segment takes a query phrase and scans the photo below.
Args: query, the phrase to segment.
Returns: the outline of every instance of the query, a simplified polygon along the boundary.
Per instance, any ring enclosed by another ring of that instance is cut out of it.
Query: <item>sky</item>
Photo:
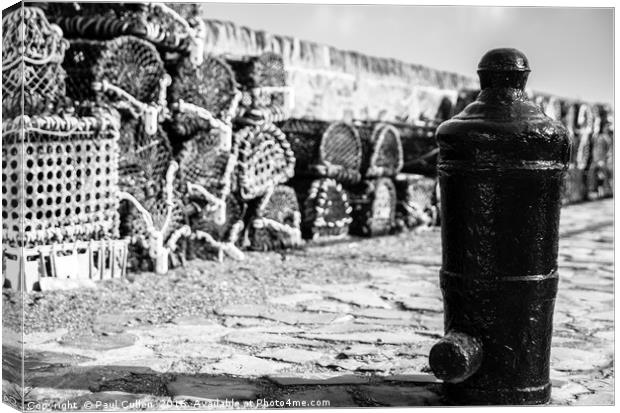
[[[608,8],[420,6],[394,5],[263,4],[209,3],[203,5],[204,17],[228,21],[277,34],[289,35],[375,56],[396,58],[405,61],[475,77],[478,60],[487,50],[498,47],[514,47],[525,53],[529,60],[532,71],[528,83],[529,88],[542,92],[594,102],[613,103],[614,68],[613,9]]]

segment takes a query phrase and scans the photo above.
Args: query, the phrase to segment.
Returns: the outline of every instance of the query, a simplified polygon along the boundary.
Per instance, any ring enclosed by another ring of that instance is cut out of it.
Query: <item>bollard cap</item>
[[[490,71],[499,72],[530,72],[529,62],[526,56],[519,50],[512,48],[497,48],[489,51],[482,57],[478,65],[478,72]]]

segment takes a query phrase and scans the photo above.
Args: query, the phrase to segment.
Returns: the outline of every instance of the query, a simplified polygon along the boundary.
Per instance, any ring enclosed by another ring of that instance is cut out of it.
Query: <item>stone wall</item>
[[[462,88],[477,88],[476,79],[449,72],[441,71],[392,59],[372,57],[357,52],[341,50],[330,46],[255,30],[229,22],[207,19],[207,52],[218,55],[258,55],[268,51],[282,55],[287,73],[289,86],[294,94],[293,118],[312,118],[330,121],[351,118],[406,122],[434,119],[442,99],[447,98],[454,104],[457,98],[457,91]]]

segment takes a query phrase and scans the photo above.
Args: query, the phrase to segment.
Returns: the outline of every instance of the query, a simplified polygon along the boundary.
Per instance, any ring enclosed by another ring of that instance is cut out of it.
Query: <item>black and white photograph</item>
[[[169,411],[506,406],[615,406],[614,247],[615,4],[611,1],[473,4],[359,2],[81,2],[25,1],[2,4],[2,406],[7,411]]]

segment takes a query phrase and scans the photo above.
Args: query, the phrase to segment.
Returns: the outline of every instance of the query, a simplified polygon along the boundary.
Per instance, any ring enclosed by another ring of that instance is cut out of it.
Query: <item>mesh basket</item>
[[[202,64],[196,67],[187,58],[180,61],[172,74],[172,83],[169,89],[169,102],[176,102],[183,100],[205,109],[211,113],[215,118],[224,119],[231,117],[231,112],[234,108],[237,91],[235,77],[229,65],[222,60],[214,56],[206,56]]]
[[[364,176],[368,178],[386,176],[394,176],[399,172],[403,165],[403,151],[398,130],[390,125],[382,123],[361,123],[357,126],[363,146],[363,160],[361,169]]]
[[[68,5],[47,7],[47,13],[51,20],[61,27],[66,37],[71,38],[84,38],[101,40],[110,39],[121,36],[130,35],[142,38],[166,50],[185,50],[188,46],[188,38],[187,23],[178,18],[165,7],[136,3],[79,3],[77,7]]]
[[[111,123],[95,117],[26,116],[3,122],[3,174],[2,178],[3,204],[3,242],[13,246],[30,246],[82,240],[113,238],[117,236],[118,216],[117,210],[118,172],[118,132]],[[20,222],[23,218],[23,229],[20,230]],[[21,136],[22,128],[24,132],[23,141]]]
[[[162,187],[166,173],[172,159],[172,155],[166,132],[158,125],[157,134],[149,135],[145,132],[143,121],[139,118],[124,117],[121,123],[119,145],[120,149],[119,172],[119,185],[121,189],[132,194],[141,202],[147,201],[141,198],[143,189],[150,187],[157,191]]]
[[[233,189],[233,177],[234,169],[237,159],[237,150],[236,146],[232,151],[223,150],[219,148],[220,139],[216,130],[204,131],[185,143],[178,156],[179,162],[179,176],[181,181],[188,182],[200,185],[219,198],[225,198]]]
[[[68,45],[66,41],[62,39],[62,33],[57,26],[49,24],[41,9],[33,7],[24,7],[8,13],[3,16],[2,60],[2,92],[3,114],[5,118],[18,116],[22,114],[22,97],[24,114],[33,115],[48,114],[50,108],[54,108],[65,94],[65,80],[66,74],[60,64],[63,59]]]
[[[208,233],[218,242],[231,242],[235,244],[240,244],[241,240],[240,235],[236,231],[243,219],[246,209],[246,205],[233,194],[229,194],[226,198],[226,218],[223,224],[218,224],[211,213],[197,205],[192,210],[189,214],[189,221],[192,231],[202,231]],[[218,254],[218,249],[208,243],[201,240],[191,239],[188,244],[188,259],[200,258],[205,259],[214,259]]]
[[[250,200],[263,195],[277,184],[284,183],[294,175],[295,157],[283,132],[272,124],[263,124],[244,128],[235,133],[235,140],[239,146],[238,179],[239,191],[243,200]]]
[[[363,236],[375,236],[388,234],[394,226],[395,221],[396,203],[396,191],[393,183],[390,178],[378,178],[368,181],[364,181],[350,192],[350,200],[352,207],[352,216],[353,220],[349,230],[353,234]]]
[[[296,172],[301,175],[333,178],[342,183],[356,183],[361,179],[360,170],[362,159],[362,144],[357,131],[353,126],[341,122],[331,123],[315,120],[290,119],[282,124],[281,128],[288,138],[296,158]]]
[[[438,212],[435,203],[436,180],[425,176],[412,174],[399,174],[394,180],[397,198],[396,217],[396,226],[398,230],[402,230],[414,228],[423,225],[433,225],[436,221]]]
[[[267,199],[262,201],[259,205],[256,211],[256,217],[253,222],[249,232],[250,243],[252,249],[262,251],[284,249],[299,247],[302,243],[300,228],[301,214],[295,191],[290,187],[282,185],[277,185],[271,194],[267,195]]]
[[[155,47],[147,41],[131,36],[124,36],[106,41],[77,39],[71,41],[64,60],[63,65],[68,75],[67,82],[67,95],[78,102],[105,98],[104,102],[110,101],[104,95],[93,90],[93,82],[107,82],[122,89],[139,101],[146,103],[154,103],[158,101],[160,95],[162,78],[166,75],[163,63]]]
[[[402,172],[414,174],[419,174],[427,176],[435,176],[437,163],[438,149],[435,137],[435,131],[436,127],[431,125],[423,126],[417,126],[402,124],[393,124],[399,132],[403,151],[404,160]]]
[[[302,236],[307,239],[326,239],[345,236],[348,232],[351,221],[351,209],[346,191],[334,179],[324,178],[310,181],[306,180],[295,180],[295,188],[299,202],[302,207]]]

